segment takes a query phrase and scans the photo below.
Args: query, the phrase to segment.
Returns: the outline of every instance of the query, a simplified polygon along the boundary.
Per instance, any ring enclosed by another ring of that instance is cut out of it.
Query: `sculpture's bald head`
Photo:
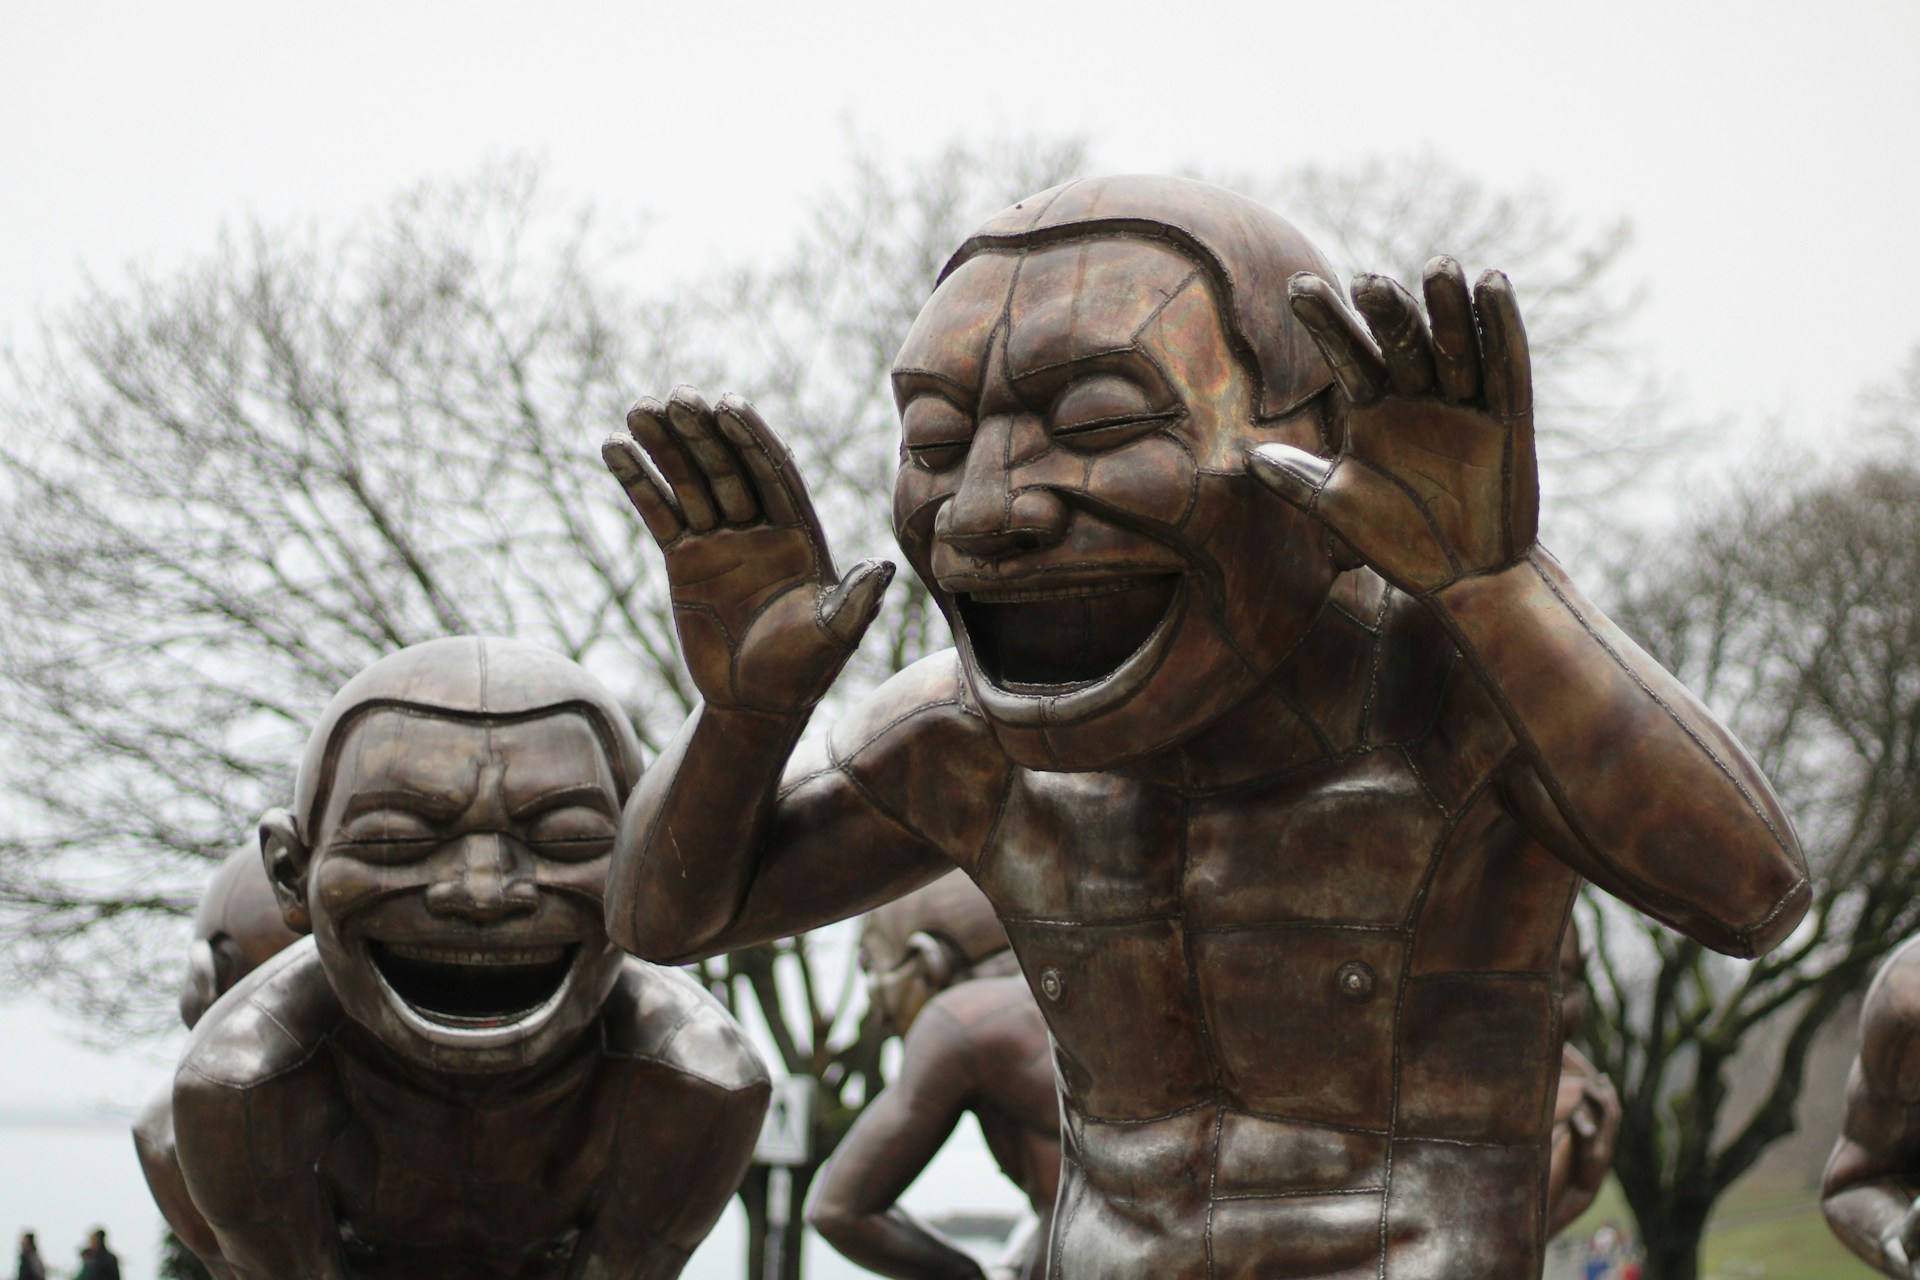
[[[1288,223],[1257,203],[1206,184],[1171,178],[1119,177],[1072,183],[1023,201],[990,221],[957,252],[898,355],[893,376],[904,432],[893,514],[902,549],[953,622],[971,688],[1010,755],[1033,768],[1097,769],[1154,752],[1196,731],[1243,698],[1270,672],[1310,622],[1333,578],[1331,555],[1312,520],[1261,494],[1242,468],[1246,449],[1270,441],[1325,451],[1337,428],[1325,395],[1331,372],[1288,306],[1287,279],[1302,270],[1333,279],[1325,259]]]
[[[324,710],[301,761],[292,811],[275,811],[262,821],[262,852],[290,927],[313,930],[328,977],[347,1012],[396,1052],[436,1069],[498,1071],[537,1059],[587,1025],[606,995],[621,963],[602,924],[605,877],[620,808],[641,772],[638,742],[613,696],[584,669],[554,653],[516,642],[468,637],[429,642],[387,656],[351,680]]]
[[[860,963],[867,976],[869,999],[890,1029],[904,1034],[929,999],[947,986],[979,973],[982,964],[1005,954],[1008,963],[995,969],[1013,972],[1008,935],[988,899],[963,871],[956,870],[913,892],[868,913],[863,923]]]

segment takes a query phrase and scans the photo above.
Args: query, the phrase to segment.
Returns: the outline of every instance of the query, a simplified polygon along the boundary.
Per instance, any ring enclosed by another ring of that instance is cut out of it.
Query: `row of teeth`
[[[1052,587],[1040,587],[991,591],[977,590],[969,593],[973,601],[990,604],[1008,604],[1044,600],[1102,595],[1127,591],[1149,584],[1154,579],[1149,576],[1136,576],[1094,583]]]
[[[419,944],[387,943],[384,948],[392,955],[409,960],[447,965],[484,966],[527,966],[551,964],[563,958],[567,949],[564,945],[503,949],[496,948],[483,950]]]

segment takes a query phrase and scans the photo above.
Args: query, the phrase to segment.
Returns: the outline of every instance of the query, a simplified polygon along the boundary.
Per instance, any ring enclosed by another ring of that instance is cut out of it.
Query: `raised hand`
[[[1506,566],[1525,554],[1536,539],[1538,501],[1529,352],[1511,285],[1500,272],[1485,272],[1469,295],[1461,265],[1449,257],[1436,257],[1425,269],[1426,314],[1399,283],[1376,274],[1358,276],[1351,291],[1364,325],[1320,277],[1302,273],[1289,280],[1289,304],[1326,356],[1348,408],[1345,446],[1332,460],[1279,444],[1258,445],[1249,455],[1248,469],[1284,499],[1319,518],[1362,559],[1396,586],[1419,596],[1435,592],[1463,576]]]
[[[680,387],[665,404],[643,397],[627,415],[628,436],[611,436],[602,447],[603,457],[664,553],[676,622],[686,662],[703,697],[711,706],[787,714],[809,710],[824,693],[875,616],[894,567],[885,561],[863,561],[838,578],[809,497],[784,443],[745,400],[727,395],[712,407],[692,388]]]

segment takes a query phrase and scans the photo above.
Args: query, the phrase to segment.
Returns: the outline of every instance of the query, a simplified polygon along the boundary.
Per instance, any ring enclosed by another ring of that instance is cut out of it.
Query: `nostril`
[[[1031,551],[1037,549],[1040,544],[1039,539],[1031,534],[1019,534],[1014,540],[1015,547],[1021,551]]]

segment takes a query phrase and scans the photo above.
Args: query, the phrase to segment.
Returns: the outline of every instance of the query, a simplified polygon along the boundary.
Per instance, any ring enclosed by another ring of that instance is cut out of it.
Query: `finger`
[[[1293,311],[1317,343],[1347,398],[1356,406],[1371,403],[1382,397],[1389,384],[1384,361],[1362,322],[1345,306],[1331,285],[1316,275],[1303,272],[1294,274],[1288,282],[1289,301]]]
[[[1425,267],[1423,283],[1437,381],[1443,397],[1460,403],[1476,399],[1480,388],[1480,369],[1478,341],[1463,268],[1456,259],[1443,255],[1431,259]]]
[[[687,527],[696,532],[711,530],[718,522],[716,508],[701,471],[691,460],[668,425],[666,407],[649,397],[637,401],[626,417],[629,432],[663,479]]]
[[[1304,511],[1311,512],[1319,496],[1332,476],[1337,463],[1301,449],[1279,444],[1263,444],[1248,450],[1245,466],[1251,474],[1286,501]]]
[[[1533,543],[1537,535],[1539,496],[1535,435],[1532,411],[1530,353],[1512,286],[1503,273],[1489,270],[1481,276],[1474,290],[1475,311],[1479,319],[1485,401],[1490,411],[1508,426],[1509,436],[1506,453],[1508,508],[1508,554],[1517,556]]]
[[[616,435],[608,438],[602,445],[602,457],[611,472],[619,481],[655,540],[663,546],[677,539],[684,530],[685,524],[668,495],[664,482],[656,479],[645,456],[633,439]]]
[[[1364,274],[1354,279],[1351,292],[1356,306],[1365,317],[1382,352],[1394,391],[1403,395],[1420,395],[1433,390],[1436,373],[1427,323],[1416,300],[1395,279],[1375,274]]]
[[[895,573],[895,565],[883,560],[865,560],[856,564],[839,584],[820,597],[819,612],[820,621],[827,631],[844,644],[851,646],[857,643],[877,614],[885,592]]]
[[[666,407],[668,424],[683,448],[701,471],[721,516],[730,523],[746,523],[758,518],[760,512],[745,484],[738,461],[715,427],[713,411],[702,396],[691,387],[684,385],[673,390]]]
[[[745,474],[761,510],[772,523],[801,526],[809,531],[817,547],[825,545],[810,498],[785,442],[768,426],[749,401],[730,394],[721,398],[714,413],[717,427],[743,465]]]

